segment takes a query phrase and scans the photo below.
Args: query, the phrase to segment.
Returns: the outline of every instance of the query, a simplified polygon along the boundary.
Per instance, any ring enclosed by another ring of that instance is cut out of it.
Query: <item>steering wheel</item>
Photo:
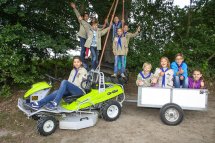
[[[81,83],[81,88],[85,90],[86,92],[90,91],[92,84],[92,77],[93,76],[89,75],[88,74],[87,79],[83,80]]]

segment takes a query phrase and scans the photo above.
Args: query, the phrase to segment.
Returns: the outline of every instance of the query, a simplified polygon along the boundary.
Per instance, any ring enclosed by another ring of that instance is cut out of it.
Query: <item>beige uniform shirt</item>
[[[169,70],[165,72],[165,86],[163,87],[168,88],[172,88],[173,86],[173,77],[174,71],[171,69],[169,69]],[[162,79],[163,77],[158,74],[163,71],[159,68],[156,68],[154,75],[154,77],[158,78],[158,86],[161,87],[162,87]]]
[[[153,73],[151,73],[150,77],[147,78],[143,78],[140,73],[139,73],[137,77],[136,83],[137,87],[138,85],[139,87],[138,82],[140,79],[143,83],[142,87],[150,87],[151,85],[151,81],[153,77]],[[148,75],[144,75],[144,72],[141,71],[144,76],[145,77],[149,76]]]
[[[85,93],[85,92],[81,87],[81,82],[85,79],[87,79],[87,70],[85,68],[81,67],[78,69],[77,68],[77,72],[75,68],[72,70],[68,79],[69,82],[72,83],[77,86],[81,89],[82,89],[83,92]]]
[[[93,33],[91,25],[90,27],[89,27],[87,22],[83,20],[81,22],[83,26],[84,26],[87,31],[87,37],[88,37],[84,46],[88,48],[90,48],[93,38]],[[97,44],[97,50],[101,50],[101,37],[103,36],[108,32],[109,28],[110,27],[103,29],[97,28],[96,40]]]
[[[125,37],[121,37],[121,42],[122,46],[121,48],[118,44],[118,37],[115,37],[113,43],[113,52],[117,55],[127,55],[128,49],[128,47],[127,42]]]
[[[79,30],[78,35],[79,36],[83,38],[87,39],[87,32],[85,28],[82,24],[80,20],[79,20],[80,26]],[[79,19],[80,16],[81,16],[77,9],[75,9],[77,8],[73,9],[75,13],[77,18]],[[92,26],[89,24],[89,23],[85,21],[88,27]]]

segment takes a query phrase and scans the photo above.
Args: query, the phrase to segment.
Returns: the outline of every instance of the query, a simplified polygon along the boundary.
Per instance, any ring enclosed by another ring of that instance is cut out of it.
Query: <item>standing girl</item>
[[[167,88],[172,88],[173,86],[173,76],[174,72],[171,68],[170,70],[170,63],[168,58],[166,57],[162,57],[160,61],[160,68],[156,68],[152,82],[154,84],[158,83],[159,88],[160,87]]]
[[[57,107],[59,104],[63,96],[72,95],[81,96],[79,95],[84,95],[85,93],[84,89],[81,88],[81,82],[85,79],[87,78],[87,72],[85,68],[83,67],[82,66],[82,62],[80,56],[75,56],[73,59],[73,70],[72,70],[68,79],[69,80],[64,80],[62,81],[60,86],[59,89],[53,92],[49,95],[48,95],[43,99],[37,102],[31,102],[29,106],[34,109],[37,110],[44,106],[45,105],[48,110],[52,110],[57,109]]]
[[[114,39],[113,44],[113,53],[115,57],[114,66],[114,74],[111,76],[116,77],[118,72],[118,71],[118,61],[120,60],[122,64],[121,69],[120,68],[119,70],[121,70],[121,77],[125,77],[124,73],[125,71],[125,65],[124,60],[126,54],[127,56],[128,49],[127,40],[126,42],[126,37],[123,37],[123,31],[121,28],[117,30],[117,35]]]

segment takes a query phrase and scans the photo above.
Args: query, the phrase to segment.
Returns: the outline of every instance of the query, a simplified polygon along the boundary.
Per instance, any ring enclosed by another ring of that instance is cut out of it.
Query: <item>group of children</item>
[[[137,86],[150,87],[154,87],[171,88],[175,87],[176,88],[181,88],[179,87],[185,88],[200,89],[205,87],[202,75],[200,70],[195,69],[192,73],[192,77],[188,77],[188,69],[187,65],[184,61],[184,57],[183,54],[179,53],[175,55],[175,61],[170,64],[170,60],[166,57],[162,57],[160,60],[160,67],[155,69],[154,75],[151,71],[152,67],[151,63],[145,62],[143,65],[143,71],[142,71],[138,74],[136,82]]]
[[[68,80],[63,80],[60,85],[59,89],[54,91],[43,99],[37,102],[25,103],[33,109],[38,110],[43,107],[49,110],[55,110],[59,104],[63,96],[73,95],[80,96],[85,94],[85,90],[81,86],[81,82],[87,78],[87,66],[85,60],[86,52],[89,52],[86,48],[91,50],[92,56],[92,68],[96,69],[98,62],[98,51],[101,50],[101,37],[107,33],[111,26],[113,30],[113,53],[115,57],[114,69],[114,73],[112,76],[116,77],[120,68],[121,77],[125,77],[124,73],[126,65],[126,57],[128,53],[128,46],[130,38],[137,36],[140,31],[140,27],[138,27],[137,31],[134,33],[127,32],[129,31],[128,25],[124,24],[124,20],[119,21],[119,17],[115,16],[114,21],[109,27],[105,28],[107,24],[107,19],[104,25],[99,25],[97,20],[93,19],[91,26],[88,22],[89,16],[86,12],[82,17],[76,8],[75,4],[71,2],[71,7],[73,8],[76,15],[79,21],[80,25],[80,29],[78,35],[80,39],[81,51],[81,55],[73,57],[73,68],[69,76]],[[178,89],[181,85],[184,88],[192,88],[197,89],[204,88],[204,83],[201,72],[198,70],[194,70],[192,77],[188,77],[188,72],[187,65],[184,61],[184,56],[180,53],[175,56],[175,62],[170,63],[168,57],[162,57],[160,61],[160,67],[156,69],[154,74],[151,72],[152,66],[151,64],[147,62],[143,64],[143,70],[138,74],[136,83],[138,87],[139,86],[150,87],[150,86],[172,88],[173,86]]]
[[[83,66],[87,69],[88,69],[88,65],[86,63],[86,59],[88,54],[89,48],[91,52],[91,56],[92,68],[94,70],[97,68],[98,64],[98,60],[99,52],[101,49],[101,37],[105,35],[111,27],[113,31],[113,45],[114,65],[114,72],[113,77],[117,77],[118,71],[120,71],[122,77],[125,77],[124,72],[125,72],[126,64],[126,57],[128,53],[128,46],[130,39],[131,38],[137,36],[140,31],[140,27],[138,27],[137,32],[133,33],[128,32],[129,29],[127,24],[124,23],[124,19],[120,21],[118,17],[116,16],[115,15],[113,23],[108,24],[108,20],[106,18],[104,25],[99,25],[97,20],[94,18],[92,19],[91,24],[89,22],[88,24],[89,16],[86,12],[82,17],[76,8],[75,4],[71,2],[71,7],[72,7],[79,21],[80,25],[80,29],[78,33],[78,35],[80,39],[81,53],[80,55],[83,62]]]

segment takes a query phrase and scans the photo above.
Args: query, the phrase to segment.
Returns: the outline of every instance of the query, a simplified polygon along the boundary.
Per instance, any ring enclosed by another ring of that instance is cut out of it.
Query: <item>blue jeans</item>
[[[97,68],[98,62],[98,56],[99,52],[98,54],[99,50],[98,52],[97,47],[93,47],[91,46],[90,48],[92,56],[92,61],[91,59],[92,64],[92,68],[95,70]]]
[[[118,59],[118,69],[121,69],[122,65],[121,61]],[[126,63],[127,63],[126,59],[127,59],[125,55],[124,58],[124,65],[126,70]]]
[[[180,85],[182,85],[182,88],[188,88],[188,78],[184,79],[185,80],[180,80],[180,77],[179,76],[175,76],[174,79],[174,84],[175,88],[180,88]]]
[[[117,55],[115,56],[114,69],[114,74],[117,74],[118,70],[118,62],[119,61],[121,61],[122,64],[120,65],[122,65],[121,68],[122,69],[119,69],[120,70],[122,70],[119,72],[124,73],[125,71],[125,61],[124,63],[125,58],[124,60],[125,56],[123,55]]]
[[[38,102],[39,106],[41,107],[45,105],[51,101],[53,101],[57,103],[58,104],[59,104],[63,96],[75,95],[78,96],[85,94],[84,93],[80,88],[71,83],[67,80],[63,80],[61,83],[61,84],[58,90],[57,90],[53,92],[49,95],[48,95],[44,98]]]
[[[80,42],[81,50],[80,55],[83,65],[85,69],[88,69],[88,66],[86,62],[85,57],[86,47],[84,46],[86,41],[86,39],[81,37],[78,38],[80,38]]]

